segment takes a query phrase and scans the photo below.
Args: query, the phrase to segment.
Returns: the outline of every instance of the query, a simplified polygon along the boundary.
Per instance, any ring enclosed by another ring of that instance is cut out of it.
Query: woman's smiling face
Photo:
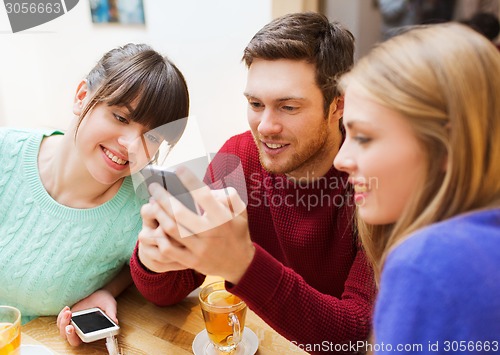
[[[76,141],[80,159],[94,179],[103,184],[109,185],[143,168],[152,158],[158,150],[162,140],[159,135],[140,124],[132,121],[128,118],[129,114],[126,108],[108,105],[104,103],[100,103],[93,108],[82,121],[78,129]]]
[[[396,222],[411,199],[415,191],[421,189],[427,164],[426,157],[408,120],[398,112],[389,109],[377,103],[370,98],[359,84],[353,82],[348,86],[345,94],[344,123],[346,130],[346,139],[335,159],[334,164],[337,169],[348,172],[355,191],[355,197],[360,217],[367,223],[377,225],[390,224]]]

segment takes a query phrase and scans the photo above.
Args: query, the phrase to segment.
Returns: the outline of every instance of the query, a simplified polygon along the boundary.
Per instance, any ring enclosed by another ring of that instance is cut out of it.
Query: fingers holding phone
[[[71,319],[72,314],[70,308],[67,306],[62,309],[57,318],[57,324],[61,337],[65,338],[71,346],[76,346],[81,345],[82,341],[75,332],[74,326],[70,325]]]
[[[174,197],[190,210],[197,214],[199,213],[198,209],[192,197],[190,192],[183,184],[174,172],[158,166],[153,165],[149,165],[142,169],[141,171],[146,183],[147,187],[156,182],[171,194]]]
[[[143,225],[143,228],[140,232],[138,238],[138,257],[143,265],[150,270],[158,273],[172,271],[183,270],[188,267],[179,263],[171,257],[170,252],[173,248],[183,248],[184,246],[175,240],[169,237],[160,226],[153,229]],[[146,210],[144,207],[141,213]]]
[[[188,169],[180,166],[176,171],[175,177],[189,193],[189,197],[194,200],[194,204],[199,207],[202,214],[193,215],[185,206],[185,204],[173,195],[171,191],[163,189],[156,185],[151,186],[149,190],[152,196],[161,207],[165,217],[163,221],[157,218],[158,222],[169,236],[176,238],[178,240],[190,236],[199,236],[207,231],[220,226],[230,221],[246,211],[246,204],[240,197],[237,191],[232,187],[225,187],[222,189],[212,190],[202,182]],[[190,243],[190,241],[186,240],[181,243]],[[162,216],[161,212],[156,215]]]
[[[70,323],[74,328],[75,332],[82,341],[87,343],[113,336],[119,334],[119,326],[99,308],[91,308],[89,309],[73,312]]]

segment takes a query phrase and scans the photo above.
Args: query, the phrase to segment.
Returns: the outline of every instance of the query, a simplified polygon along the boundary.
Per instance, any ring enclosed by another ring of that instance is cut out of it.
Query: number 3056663
[[[53,3],[47,2],[49,3],[31,3],[27,2],[19,3],[12,3],[6,2],[5,5],[8,14],[14,13],[15,14],[39,14],[48,13],[46,14],[55,13],[62,13],[61,3],[56,3],[58,2]]]

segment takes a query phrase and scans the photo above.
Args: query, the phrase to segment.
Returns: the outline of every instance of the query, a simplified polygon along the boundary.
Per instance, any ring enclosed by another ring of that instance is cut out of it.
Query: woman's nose
[[[118,137],[118,143],[124,147],[127,148],[129,148],[139,140],[140,140],[140,137],[137,135],[127,134],[123,134]]]
[[[144,140],[143,138],[143,134],[142,130],[138,129],[133,129],[130,127],[119,134],[117,142],[122,146],[130,153],[137,153],[138,148],[141,147]]]
[[[336,169],[340,171],[345,171],[343,172],[351,173],[355,170],[356,166],[355,160],[354,159],[349,152],[349,145],[347,141],[341,146],[341,147],[335,158],[333,163]]]

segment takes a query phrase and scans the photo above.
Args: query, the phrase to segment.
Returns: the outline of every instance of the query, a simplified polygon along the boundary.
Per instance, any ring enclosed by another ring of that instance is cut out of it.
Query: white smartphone
[[[71,325],[75,326],[75,331],[82,340],[82,341],[87,343],[102,339],[118,334],[120,327],[113,321],[99,308],[91,308],[85,310],[73,312],[71,320]]]

